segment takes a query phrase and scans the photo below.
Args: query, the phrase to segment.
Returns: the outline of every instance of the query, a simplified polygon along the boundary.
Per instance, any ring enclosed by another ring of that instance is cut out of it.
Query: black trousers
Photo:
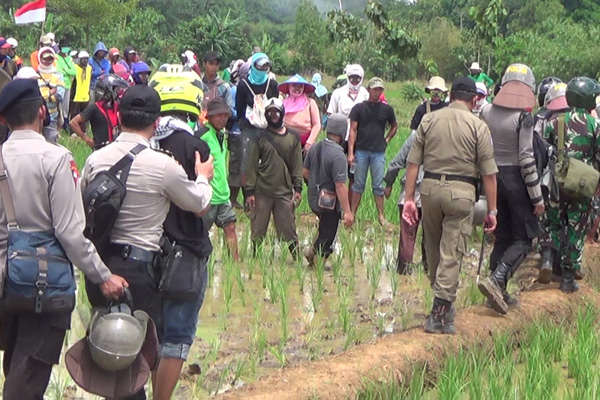
[[[162,326],[162,304],[159,290],[158,289],[158,277],[155,277],[152,270],[152,266],[148,263],[137,260],[124,258],[120,255],[116,254],[111,256],[107,261],[107,265],[112,272],[122,277],[128,282],[133,301],[133,311],[138,310],[143,310],[150,316],[157,326]],[[86,291],[90,302],[93,307],[108,307],[109,301],[102,295],[99,286],[92,283],[86,279]],[[144,400],[147,398],[144,389],[134,395],[127,398],[129,400]]]
[[[3,316],[2,329],[3,370],[5,377],[3,392],[3,400],[42,400],[50,379],[53,365],[58,364],[66,332],[70,324],[70,313],[58,314],[37,315],[33,314],[10,314]]]
[[[511,276],[517,270],[521,262],[527,255],[531,249],[532,239],[540,235],[541,231],[537,218],[533,213],[533,206],[528,194],[526,185],[522,178],[519,167],[499,167],[499,172],[497,176],[497,203],[498,213],[497,218],[498,224],[494,233],[496,240],[490,258],[490,269],[494,271],[499,261],[511,267]]]
[[[313,246],[317,254],[323,257],[327,257],[333,253],[333,243],[337,234],[340,219],[342,214],[338,211],[331,210],[333,211],[322,211],[318,213],[319,217],[318,236]]]

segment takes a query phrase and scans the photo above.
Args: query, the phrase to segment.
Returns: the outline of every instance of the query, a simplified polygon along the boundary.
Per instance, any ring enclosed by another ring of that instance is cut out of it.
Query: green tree
[[[325,61],[326,46],[331,46],[326,39],[327,37],[326,25],[325,21],[314,4],[312,0],[301,0],[296,15],[293,38],[294,45],[293,49],[295,53],[294,60],[298,72],[302,71],[307,68],[322,69]]]

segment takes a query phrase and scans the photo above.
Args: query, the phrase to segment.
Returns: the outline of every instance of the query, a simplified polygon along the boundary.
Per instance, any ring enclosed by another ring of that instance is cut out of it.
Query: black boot
[[[542,261],[541,267],[538,278],[538,283],[546,284],[550,283],[552,275],[554,257],[554,253],[553,249],[549,247],[544,247],[541,253]]]
[[[511,270],[509,266],[503,263],[499,262],[496,269],[491,276],[479,283],[478,286],[479,290],[487,297],[490,304],[495,311],[501,314],[506,314],[508,310],[508,307],[503,298],[503,292],[506,287],[506,283]]]
[[[575,281],[575,275],[576,271],[570,267],[564,267],[562,278],[559,288],[562,292],[567,293],[571,293],[575,292],[579,290],[579,285]]]
[[[517,307],[519,303],[517,299],[509,294],[506,290],[502,290],[503,299],[509,308]],[[485,306],[489,308],[493,308],[489,300],[486,300]]]
[[[455,311],[453,308],[452,303],[435,297],[431,313],[428,318],[425,325],[425,332],[429,333],[448,334],[455,334],[455,330],[453,324],[455,315]]]

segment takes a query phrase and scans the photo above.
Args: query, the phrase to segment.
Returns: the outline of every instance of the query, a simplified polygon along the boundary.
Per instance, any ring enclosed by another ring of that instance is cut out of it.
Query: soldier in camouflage
[[[550,208],[547,213],[548,222],[547,227],[554,251],[558,252],[560,263],[563,269],[560,290],[566,293],[571,293],[577,291],[579,287],[575,280],[575,274],[581,267],[582,253],[585,237],[589,224],[591,208],[591,200],[580,200],[569,197],[561,193],[558,199],[551,199]],[[600,148],[595,144],[600,132],[600,122],[590,115],[590,111],[595,108],[595,98],[600,92],[600,83],[590,78],[580,77],[571,80],[568,84],[566,90],[566,97],[570,110],[565,113],[564,118],[565,125],[564,129],[565,135],[564,141],[565,151],[568,156],[582,161],[598,169],[600,165]],[[554,115],[549,121],[545,134],[552,146],[557,146],[558,142],[559,123],[558,115]]]

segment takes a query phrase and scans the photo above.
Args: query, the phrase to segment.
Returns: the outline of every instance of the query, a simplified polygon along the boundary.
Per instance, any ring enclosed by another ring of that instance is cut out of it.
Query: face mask
[[[475,107],[476,109],[480,109],[485,104],[486,100],[486,98],[484,97],[480,99],[477,99],[475,103]]]
[[[71,50],[71,48],[69,47],[63,47],[62,46],[61,51],[64,54],[68,54]]]
[[[88,65],[88,61],[90,60],[87,59],[82,59],[79,61],[80,65],[84,67]]]
[[[437,100],[438,102],[441,98],[442,94],[442,92],[437,91],[433,91],[432,90],[431,95],[432,100]]]
[[[279,112],[280,117],[278,122],[276,123],[271,120],[271,118],[267,112],[266,116],[267,122],[269,127],[273,129],[280,129],[282,128],[284,123],[283,118]]]

